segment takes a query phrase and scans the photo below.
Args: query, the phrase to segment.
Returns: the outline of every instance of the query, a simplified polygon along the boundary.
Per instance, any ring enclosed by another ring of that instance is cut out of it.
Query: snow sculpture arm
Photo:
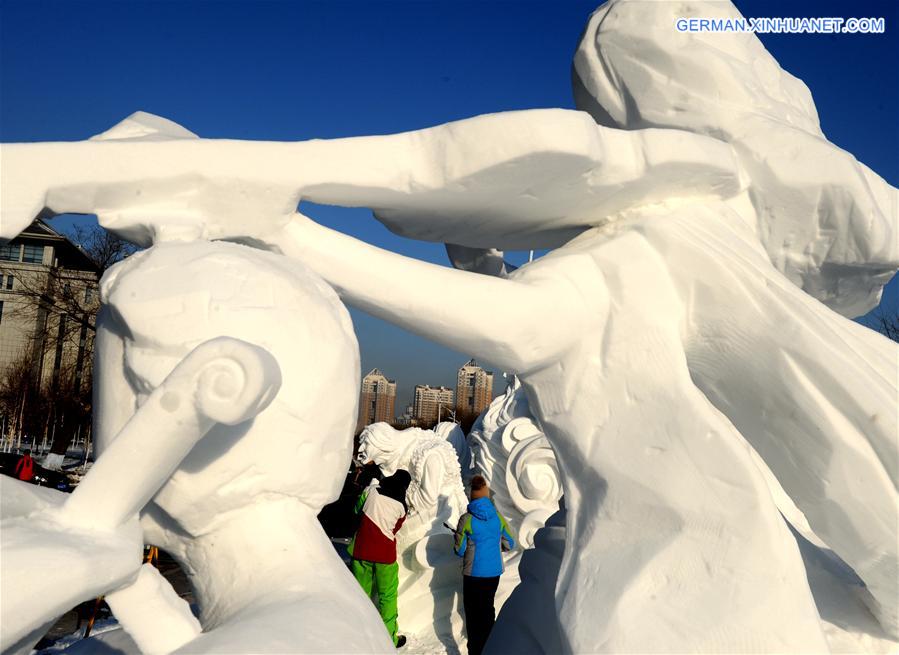
[[[138,511],[150,500],[191,449],[215,423],[238,424],[256,415],[270,403],[281,384],[278,365],[266,350],[242,341],[218,337],[195,348],[145,401],[65,503],[39,513],[3,521],[0,575],[3,579],[0,648],[5,653],[31,648],[36,630],[77,603],[121,587],[132,580],[141,566],[142,535],[136,520]],[[26,598],[19,595],[22,589],[30,590]]]
[[[523,275],[511,280],[491,277],[430,264],[382,250],[317,224],[298,214],[296,220],[267,240],[284,254],[302,260],[333,286],[345,301],[374,315],[460,351],[486,358],[507,369],[517,372],[529,370],[554,359],[580,335],[584,314],[584,300],[571,280],[581,277],[579,268],[590,264],[571,259],[561,267],[565,271],[557,276]],[[552,324],[536,324],[533,316],[552,316]],[[432,289],[442,289],[445,293],[435,294]]]
[[[695,195],[732,195],[740,186],[731,148],[714,139],[677,130],[620,130],[598,127],[585,112],[549,109],[484,115],[426,129],[385,136],[286,143],[201,139],[171,121],[141,111],[88,142],[3,144],[4,175],[0,179],[0,240],[13,238],[39,214],[96,213],[102,226],[142,246],[162,238],[233,238],[262,236],[286,226],[301,199],[327,204],[373,207],[377,218],[400,235],[481,248],[485,240],[494,248],[543,248],[561,245],[588,227],[639,204]]]
[[[185,600],[179,597],[171,585],[152,564],[144,564],[141,568],[135,583],[106,596],[106,600],[115,617],[124,627],[143,653],[155,655],[170,653],[191,641],[202,632],[202,627]]]

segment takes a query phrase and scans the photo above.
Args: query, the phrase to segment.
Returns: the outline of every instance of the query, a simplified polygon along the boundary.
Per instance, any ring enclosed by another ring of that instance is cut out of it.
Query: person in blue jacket
[[[504,570],[502,551],[514,548],[515,542],[507,522],[497,510],[489,497],[489,488],[483,476],[477,475],[471,479],[471,501],[468,505],[467,511],[459,520],[456,532],[454,549],[456,554],[463,557],[463,604],[468,640],[468,655],[480,655],[495,622],[494,600],[500,577]]]

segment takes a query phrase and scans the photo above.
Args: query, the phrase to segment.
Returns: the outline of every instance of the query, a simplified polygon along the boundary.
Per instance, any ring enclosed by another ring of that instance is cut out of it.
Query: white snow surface
[[[683,34],[673,29],[675,15],[736,16],[729,2],[611,0],[591,17],[574,62],[577,111],[550,109],[491,114],[397,135],[284,144],[201,139],[168,120],[139,113],[92,141],[2,145],[0,238],[13,238],[41,211],[97,213],[101,225],[151,249],[130,258],[105,275],[97,339],[95,436],[100,458],[65,505],[17,488],[2,525],[3,651],[19,652],[49,619],[81,599],[129,586],[139,575],[141,541],[157,544],[178,558],[195,587],[203,632],[178,652],[391,652],[379,618],[317,525],[315,513],[337,495],[349,461],[359,382],[358,348],[342,301],[519,376],[530,413],[554,453],[566,509],[562,557],[534,564],[541,605],[510,601],[512,622],[557,621],[558,634],[533,643],[533,652],[820,652],[852,648],[880,650],[899,636],[897,345],[845,318],[870,308],[899,265],[897,191],[821,134],[810,93],[769,55],[754,35]],[[323,228],[295,211],[300,199],[370,208],[392,230],[414,238],[447,242],[458,271],[411,260]],[[411,458],[446,483],[447,462],[459,463],[451,443],[442,438],[429,457]],[[503,248],[555,248],[515,271],[500,261]],[[772,479],[804,520],[793,525],[813,541],[797,541],[780,514],[786,506]],[[552,555],[560,553],[561,526],[550,520]],[[9,589],[29,589],[19,603],[8,603]],[[528,559],[541,557],[539,533]],[[227,238],[254,246],[207,242]]]

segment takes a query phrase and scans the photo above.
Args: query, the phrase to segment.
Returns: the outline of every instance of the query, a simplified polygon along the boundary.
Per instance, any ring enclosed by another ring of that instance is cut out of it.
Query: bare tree
[[[875,325],[874,327],[888,338],[899,343],[899,311],[894,310],[891,312],[887,312],[881,309],[874,314]]]
[[[138,249],[135,245],[122,239],[116,235],[97,226],[75,226],[71,238],[81,249],[97,266],[101,275],[114,264],[134,253]]]
[[[33,327],[31,346],[21,359],[0,372],[0,410],[7,418],[8,430],[29,435],[36,439],[46,438],[53,443],[51,453],[64,454],[75,436],[91,428],[91,372],[99,297],[98,282],[104,271],[136,250],[134,246],[97,226],[83,227],[75,227],[70,239],[94,266],[94,270],[78,270],[63,266],[24,268],[20,265],[0,266],[0,274],[15,275],[15,303],[11,303],[10,315]]]
[[[36,426],[29,424],[31,418],[40,414],[39,408],[44,405],[43,399],[39,397],[39,388],[34,385],[31,360],[27,353],[23,353],[18,359],[8,365],[0,378],[0,412],[5,418],[5,436],[10,437],[17,434],[29,434]],[[37,411],[32,411],[32,406],[36,406]]]
[[[0,273],[16,274],[17,294],[20,301],[15,311],[25,314],[41,325],[40,315],[45,312],[51,315],[67,317],[66,323],[60,334],[51,329],[45,336],[46,342],[54,345],[60,338],[74,342],[80,340],[79,329],[82,325],[92,332],[96,332],[95,319],[99,304],[99,297],[96,286],[97,281],[109,267],[136,251],[136,247],[98,226],[88,227],[76,226],[70,239],[96,267],[94,272],[77,271],[61,267],[52,267],[43,275],[20,275],[21,271],[7,266],[0,266]]]

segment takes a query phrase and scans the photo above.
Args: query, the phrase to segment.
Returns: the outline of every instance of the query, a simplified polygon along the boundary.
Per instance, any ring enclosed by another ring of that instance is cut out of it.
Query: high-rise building
[[[445,387],[431,387],[427,385],[416,385],[414,389],[413,418],[418,424],[429,425],[448,418],[446,410],[452,410],[454,402],[454,393],[452,389]]]
[[[458,418],[471,414],[478,415],[491,403],[493,396],[493,373],[480,367],[475,360],[471,359],[458,370],[456,392],[456,407]]]
[[[357,425],[357,431],[372,423],[381,422],[391,422],[394,418],[396,391],[396,384],[394,380],[389,380],[379,369],[375,368],[362,378],[359,414]]]

